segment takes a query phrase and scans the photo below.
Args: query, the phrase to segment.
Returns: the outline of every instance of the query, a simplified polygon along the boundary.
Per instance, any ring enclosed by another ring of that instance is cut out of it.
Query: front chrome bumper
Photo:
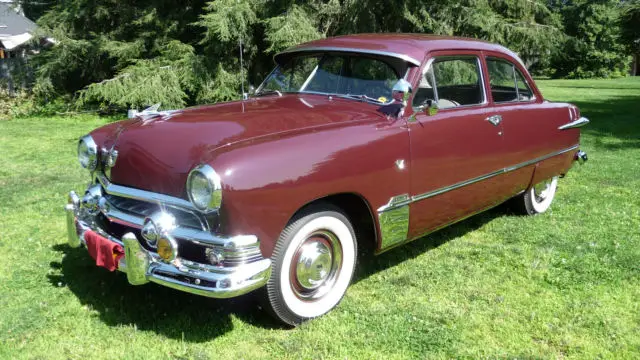
[[[86,231],[92,230],[109,240],[124,247],[126,255],[119,260],[118,270],[126,273],[129,283],[133,285],[141,285],[148,282],[152,282],[190,293],[215,298],[227,298],[242,295],[265,285],[271,274],[271,259],[263,259],[231,267],[215,266],[208,264],[204,264],[178,258],[170,262],[164,262],[156,253],[149,251],[142,247],[134,233],[127,233],[120,239],[111,236],[93,222],[90,215],[86,214],[81,207],[79,197],[73,191],[69,195],[69,203],[65,206],[68,238],[68,244],[75,248],[86,245],[84,235]],[[232,242],[233,238],[222,238],[212,235],[219,243]]]

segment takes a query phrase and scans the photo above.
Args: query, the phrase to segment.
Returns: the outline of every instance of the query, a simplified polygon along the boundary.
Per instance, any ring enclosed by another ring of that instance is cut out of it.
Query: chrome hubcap
[[[299,298],[308,299],[316,299],[325,295],[332,287],[339,272],[342,262],[342,249],[338,239],[333,233],[326,231],[319,231],[310,235],[298,248],[293,259],[291,279],[293,291]]]
[[[552,179],[547,180],[535,185],[533,188],[535,199],[537,202],[541,202],[545,200],[547,197],[552,183]]]

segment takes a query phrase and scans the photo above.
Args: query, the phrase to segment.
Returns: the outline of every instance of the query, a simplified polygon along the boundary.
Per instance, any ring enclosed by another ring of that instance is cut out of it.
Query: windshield
[[[364,101],[369,101],[379,103],[389,103],[392,99],[392,87],[401,77],[393,66],[381,59],[359,55],[328,53],[309,55],[296,55],[277,67],[265,80],[256,93],[258,95],[276,92],[283,93],[306,93],[323,94],[350,97]]]

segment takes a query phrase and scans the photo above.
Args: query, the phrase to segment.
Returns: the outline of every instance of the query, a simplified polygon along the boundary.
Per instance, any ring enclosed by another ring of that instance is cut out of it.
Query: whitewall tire
[[[526,214],[533,215],[546,212],[550,207],[556,192],[558,180],[558,175],[552,178],[541,182],[533,186],[522,195],[522,200],[523,210]]]
[[[273,271],[266,289],[270,310],[280,320],[290,325],[297,325],[306,320],[320,316],[332,310],[342,299],[351,281],[355,269],[357,254],[357,243],[354,230],[347,217],[337,208],[329,204],[320,204],[311,206],[296,216],[282,232],[273,253]]]

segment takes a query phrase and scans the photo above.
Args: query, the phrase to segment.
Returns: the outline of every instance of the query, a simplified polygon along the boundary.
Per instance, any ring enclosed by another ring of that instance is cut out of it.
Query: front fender
[[[223,203],[220,211],[221,231],[227,235],[254,234],[260,239],[263,256],[270,257],[276,242],[281,232],[296,211],[313,200],[339,193],[355,193],[363,197],[374,211],[387,203],[392,196],[409,193],[409,165],[400,169],[396,164],[397,159],[409,164],[409,139],[407,127],[403,120],[392,121],[383,119],[379,121],[360,121],[290,134],[284,137],[274,136],[221,148],[216,153],[211,163],[221,176],[223,185]],[[373,221],[378,226],[377,218]]]

